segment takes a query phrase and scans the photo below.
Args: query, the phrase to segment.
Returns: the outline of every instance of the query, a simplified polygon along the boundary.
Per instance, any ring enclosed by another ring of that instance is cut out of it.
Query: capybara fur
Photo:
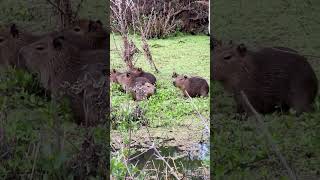
[[[248,50],[244,44],[234,44],[232,41],[226,44],[219,43],[214,49],[213,56],[213,78],[221,83],[227,91],[233,94],[237,105],[237,112],[245,112],[248,114],[253,114],[245,102],[240,92],[243,91],[252,105],[259,113],[264,114],[271,113],[282,108],[283,112],[293,108],[299,116],[303,112],[308,112],[312,110],[312,104],[317,94],[318,88],[318,82],[315,73],[310,65],[304,57],[296,53],[297,51],[287,48],[278,47],[274,48],[264,48],[254,51]]]
[[[148,82],[143,83],[143,82],[139,81],[141,82],[137,82],[133,88],[132,86],[130,93],[131,91],[132,96],[135,101],[141,101],[146,99],[153,95],[156,91],[156,87],[152,84]]]
[[[142,68],[133,68],[130,70],[130,74],[131,73],[135,76],[140,77],[144,77],[148,79],[151,83],[155,85],[156,81],[156,77],[152,74],[148,72],[143,71]]]
[[[36,42],[22,48],[19,56],[24,59],[28,68],[28,69],[39,74],[42,85],[52,93],[54,97],[60,98],[62,94],[70,99],[73,112],[78,123],[90,126],[104,121],[108,110],[108,95],[109,85],[106,72],[107,68],[107,63],[104,58],[108,50],[101,50],[87,51],[81,51],[75,46],[64,40],[64,37],[47,36]],[[87,53],[91,56],[85,54]]]
[[[81,19],[76,21],[70,26],[72,27],[68,27],[60,32],[60,35],[64,36],[66,41],[68,41],[76,46],[81,49],[105,49],[107,48],[107,44],[109,40],[109,35],[107,30],[103,28],[103,23],[99,20],[95,21],[87,19]]]
[[[143,77],[138,77],[134,75],[130,72],[125,72],[127,73],[123,73],[117,77],[117,80],[118,82],[122,87],[125,92],[130,92],[131,88],[132,88],[136,85],[135,84],[139,82],[143,84],[147,82],[150,83],[151,83],[147,78]]]
[[[41,38],[43,36],[39,35],[35,35],[29,32],[25,31],[21,29],[16,25],[14,24],[10,24],[12,25],[5,25],[0,28],[0,66],[6,68],[10,66],[12,66],[24,68],[24,62],[20,61],[19,60],[18,55],[21,48]]]
[[[110,77],[109,75],[110,79],[110,82],[117,83],[119,83],[118,78],[121,74],[124,74],[120,72],[115,69],[112,69],[110,73]]]
[[[206,80],[200,77],[189,77],[185,75],[180,75],[174,72],[172,76],[173,79],[174,77],[173,84],[174,86],[179,88],[182,92],[185,97],[188,97],[188,93],[191,98],[195,97],[198,97],[202,96],[203,97],[207,97],[208,95],[209,90],[209,86]]]

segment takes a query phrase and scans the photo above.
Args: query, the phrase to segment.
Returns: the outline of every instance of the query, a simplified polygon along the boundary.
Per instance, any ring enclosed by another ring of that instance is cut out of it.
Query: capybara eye
[[[40,51],[44,49],[44,47],[42,46],[37,46],[36,49]]]
[[[227,60],[231,59],[232,56],[230,55],[226,56],[223,58]]]
[[[80,28],[79,27],[75,27],[74,30],[74,31],[79,32],[80,30]]]

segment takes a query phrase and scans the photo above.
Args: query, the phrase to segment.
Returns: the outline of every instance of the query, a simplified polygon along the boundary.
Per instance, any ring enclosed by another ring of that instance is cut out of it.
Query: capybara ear
[[[184,79],[187,79],[188,78],[185,74],[184,77]]]
[[[17,28],[16,24],[12,24],[10,28],[10,32],[13,38],[14,37],[15,38],[19,36],[19,30]]]
[[[172,78],[176,78],[178,75],[176,72],[173,72]]]
[[[96,23],[102,26],[103,26],[102,22],[100,20],[96,20]]]
[[[53,45],[55,49],[60,50],[62,47],[62,41],[63,37],[62,39],[60,36],[54,39],[53,40]]]
[[[115,73],[116,73],[116,69],[112,69],[112,72]]]
[[[142,68],[139,67],[138,70],[140,73],[142,70]]]
[[[241,56],[245,56],[247,50],[246,46],[242,43],[238,45],[237,50]]]

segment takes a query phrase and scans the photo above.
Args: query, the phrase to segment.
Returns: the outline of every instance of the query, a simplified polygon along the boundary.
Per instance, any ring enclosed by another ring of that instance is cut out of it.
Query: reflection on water
[[[196,148],[194,152],[183,152],[177,147],[162,147],[158,148],[158,150],[168,163],[171,167],[175,167],[179,172],[189,172],[193,173],[196,170],[203,166],[203,160],[208,159],[209,157],[209,148],[207,143],[194,144]],[[153,149],[149,149],[148,151],[144,153],[138,152],[134,154],[131,158],[130,163],[135,164],[140,169],[156,168],[160,171],[167,167],[166,166],[165,163],[157,157],[155,152]]]

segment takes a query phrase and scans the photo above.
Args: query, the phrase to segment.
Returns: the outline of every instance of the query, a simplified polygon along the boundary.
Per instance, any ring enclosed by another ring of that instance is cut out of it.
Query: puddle
[[[186,176],[197,179],[201,176],[207,176],[207,174],[203,172],[199,172],[199,170],[203,169],[203,160],[209,157],[209,149],[208,144],[204,143],[194,144],[197,149],[197,153],[193,152],[188,152],[182,151],[177,147],[162,147],[158,148],[159,153],[163,156],[169,165],[174,168],[180,173],[182,173]],[[139,170],[146,169],[158,169],[164,176],[167,166],[164,161],[157,157],[157,153],[154,149],[149,149],[146,153],[138,152],[132,155],[129,162],[137,166]],[[206,168],[207,172],[210,171]]]
[[[143,170],[148,174],[152,174],[156,179],[163,178],[170,174],[166,164],[155,155],[156,154],[154,150],[149,148],[155,143],[160,154],[163,156],[170,166],[175,168],[177,172],[182,173],[178,175],[187,179],[209,179],[209,168],[204,165],[204,163],[209,163],[209,136],[203,134],[203,129],[199,128],[196,126],[189,126],[187,127],[182,127],[169,129],[167,128],[141,128],[131,135],[130,148],[138,151],[128,159],[131,164],[136,165],[138,169]],[[123,143],[125,140],[121,133],[117,131],[112,131],[112,146],[115,151],[117,151],[125,147]],[[158,175],[163,177],[157,177]]]

